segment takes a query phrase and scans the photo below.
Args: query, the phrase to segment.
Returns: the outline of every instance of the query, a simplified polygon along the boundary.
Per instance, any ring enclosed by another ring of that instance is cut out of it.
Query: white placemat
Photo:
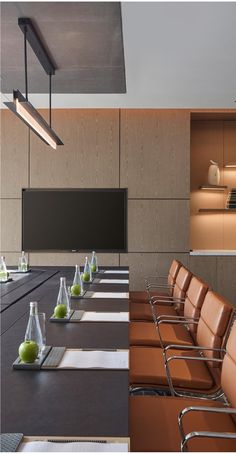
[[[129,297],[129,293],[127,292],[91,292],[91,295],[90,294],[90,292],[87,292],[87,296],[88,294],[90,298],[113,298],[128,299]]]
[[[107,351],[97,350],[91,351],[79,350],[67,349],[58,367],[59,369],[68,368],[88,369],[92,368],[115,369],[128,369],[129,365],[129,352],[124,350],[125,351]]]
[[[121,279],[102,279],[98,282],[100,283],[109,284],[129,284],[129,280],[123,279],[125,280]]]
[[[128,443],[117,443],[107,442],[103,443],[99,442],[66,442],[58,443],[60,442],[37,441],[30,441],[26,442],[22,442],[18,448],[17,452],[128,452]]]
[[[97,312],[87,311],[86,313],[85,311],[80,321],[101,321],[107,322],[105,321],[114,322],[129,322],[129,313],[127,312]]]
[[[105,270],[104,273],[107,274],[129,274],[129,270]]]

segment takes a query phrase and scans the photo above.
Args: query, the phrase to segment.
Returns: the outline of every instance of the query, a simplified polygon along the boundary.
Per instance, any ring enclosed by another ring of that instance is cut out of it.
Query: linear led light
[[[63,143],[53,130],[51,127],[51,96],[52,92],[51,85],[51,78],[55,73],[55,67],[40,39],[33,25],[32,21],[28,18],[19,18],[18,24],[24,35],[24,52],[25,74],[25,98],[19,90],[13,90],[13,103],[9,102],[3,103],[18,117],[47,144],[56,149],[58,145],[63,145]],[[49,125],[28,100],[28,86],[27,63],[27,40],[49,78]]]
[[[224,165],[226,166],[223,167],[228,168],[236,168],[236,162],[230,162]]]
[[[62,143],[58,136],[54,132],[49,126],[48,124],[35,108],[33,106],[30,102],[26,100],[19,90],[13,90],[14,101],[15,105],[17,114],[22,118],[29,127],[37,133],[40,137],[44,139],[44,141],[55,149],[56,149],[57,145],[61,145]]]

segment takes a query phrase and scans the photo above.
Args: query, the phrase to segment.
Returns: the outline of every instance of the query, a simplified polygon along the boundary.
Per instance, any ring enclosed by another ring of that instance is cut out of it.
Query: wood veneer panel
[[[232,304],[236,306],[236,278],[235,280],[236,272],[236,256],[221,257],[217,256],[217,291],[222,295],[228,299]]]
[[[217,250],[224,249],[223,236],[223,221],[222,214],[216,213],[200,213],[195,215],[191,215],[190,222],[190,239],[191,249],[196,250],[200,249],[213,250]]]
[[[56,151],[44,144],[35,134],[31,134],[31,160],[30,179],[31,187],[49,187],[53,188],[60,187],[89,187],[119,187],[119,113],[117,109],[57,109],[53,111],[53,127],[60,137],[65,146],[59,146]],[[42,115],[46,115],[46,111],[41,111]]]
[[[195,121],[191,122],[191,198],[190,241],[191,249],[223,249],[223,218],[221,214],[212,214],[198,213],[200,208],[225,208],[226,192],[218,192],[207,190],[199,190],[199,186],[207,182],[208,170],[211,159],[219,163],[221,171],[221,179],[220,184],[224,184],[224,179],[222,170],[223,166],[223,121]]]
[[[21,199],[2,199],[1,202],[1,250],[11,252],[21,251]]]
[[[210,160],[213,160],[219,163],[221,170],[223,166],[223,121],[197,121],[191,123],[191,158],[190,162],[191,166],[191,191],[198,190],[199,187],[207,182],[208,169],[210,164]],[[221,180],[220,184],[224,184],[223,179],[221,173]]]
[[[130,281],[129,290],[144,290],[145,286],[144,277],[148,275],[167,275],[172,260],[175,258],[179,260],[188,267],[189,259],[189,254],[187,253],[180,254],[174,253],[130,253],[126,254],[121,254],[121,265],[125,266],[129,266],[130,274]]]
[[[1,197],[8,198],[16,198],[21,197],[21,191],[22,187],[27,187],[28,183],[28,129],[26,125],[11,112],[1,108],[1,141],[0,145],[1,151]]]
[[[6,263],[7,267],[12,267],[10,268],[17,267],[18,267],[18,262],[20,255],[21,251],[19,249],[19,252],[9,252],[1,251],[1,253],[5,258]],[[27,260],[28,260],[28,253],[25,253]]]
[[[121,114],[121,186],[129,188],[129,197],[185,198],[189,197],[189,160],[190,138],[190,112],[173,110],[135,109],[122,109]]]
[[[217,287],[217,257],[215,256],[190,256],[189,263],[189,265],[191,272],[198,276],[203,280],[209,285],[210,285],[213,290],[216,291]]]
[[[223,217],[223,241],[224,249],[228,250],[229,249],[236,250],[236,209],[234,212],[230,213],[223,214],[222,219]]]
[[[128,243],[130,252],[168,252],[173,251],[180,252],[189,250],[189,243],[188,239],[189,235],[189,200],[129,200],[128,207]]]
[[[224,121],[223,124],[224,150],[223,148],[224,164],[231,162],[236,162],[236,121]],[[229,188],[236,187],[236,168],[224,168],[224,180],[225,184],[227,184]]]
[[[30,253],[29,255],[30,265],[35,266],[73,266],[77,264],[81,266],[84,265],[86,253],[48,253]],[[98,261],[98,266],[119,266],[119,254],[101,254],[97,253]]]

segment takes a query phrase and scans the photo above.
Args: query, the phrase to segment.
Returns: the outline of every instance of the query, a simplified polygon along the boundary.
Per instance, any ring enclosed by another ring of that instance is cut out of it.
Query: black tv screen
[[[107,252],[127,252],[127,189],[23,189],[22,194],[22,250],[27,251],[88,251],[93,250]]]

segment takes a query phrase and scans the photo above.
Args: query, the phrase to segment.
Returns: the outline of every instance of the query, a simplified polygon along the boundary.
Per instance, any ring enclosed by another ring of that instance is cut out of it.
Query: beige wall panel
[[[162,254],[158,253],[131,253],[127,254],[121,254],[121,265],[130,266],[130,290],[145,290],[144,276],[149,275],[165,275],[167,274],[172,260],[175,258],[181,261],[186,266],[188,266],[189,258],[189,254],[181,254],[173,253],[175,254],[165,253]]]
[[[129,197],[137,197],[180,198],[189,197],[189,165],[190,131],[190,117],[188,111],[141,109],[137,110],[133,109],[123,109],[121,112],[121,186],[129,188]]]
[[[189,232],[189,202],[185,200],[129,200],[128,205],[128,246],[130,252],[158,252],[175,251],[180,252],[189,250],[188,236]]]
[[[3,251],[14,252],[21,251],[21,199],[2,199],[1,202],[1,250]]]
[[[226,298],[234,305],[236,306],[236,256],[231,256],[225,257],[217,257],[217,291]]]
[[[16,198],[21,197],[21,189],[24,187],[28,187],[28,151],[29,147],[28,142],[28,127],[9,110],[1,109],[1,141],[0,145],[1,151],[1,197],[6,198]]]
[[[144,290],[145,288],[144,277],[147,275],[156,275],[158,272],[158,259],[157,254],[153,253],[131,253],[127,254],[120,254],[120,262],[121,266],[129,266],[130,270],[129,278],[130,282],[129,288],[132,292],[132,290]]]
[[[191,249],[194,250],[198,249],[202,250],[204,249],[211,250],[211,249],[215,250],[224,249],[223,234],[223,219],[221,214],[211,213],[201,213],[197,215],[192,215],[190,221],[190,239]]]
[[[115,109],[57,109],[53,111],[53,127],[64,143],[64,146],[59,146],[56,151],[44,144],[35,134],[31,134],[31,158],[30,181],[31,187],[103,187],[119,187],[119,111]]]
[[[83,253],[29,253],[30,266],[54,266],[52,265],[60,266],[73,266],[77,264],[83,266],[84,264],[86,253],[82,254]],[[104,254],[100,253],[102,254],[97,254],[98,260],[98,266],[119,266],[119,254]]]
[[[197,190],[199,186],[207,183],[208,170],[211,159],[219,163],[220,169],[223,167],[223,121],[191,121],[191,157],[190,161],[191,177],[191,190]],[[221,172],[221,181],[222,179],[222,170]]]
[[[189,267],[192,273],[198,276],[202,279],[215,291],[216,291],[217,287],[217,257],[215,256],[206,256],[208,257],[200,256],[190,256]]]
[[[12,253],[14,252],[6,252],[2,251],[1,254],[2,255],[6,258],[5,259],[7,267],[18,267],[18,261],[20,256],[20,252]],[[26,256],[28,260],[28,255],[26,252]]]

